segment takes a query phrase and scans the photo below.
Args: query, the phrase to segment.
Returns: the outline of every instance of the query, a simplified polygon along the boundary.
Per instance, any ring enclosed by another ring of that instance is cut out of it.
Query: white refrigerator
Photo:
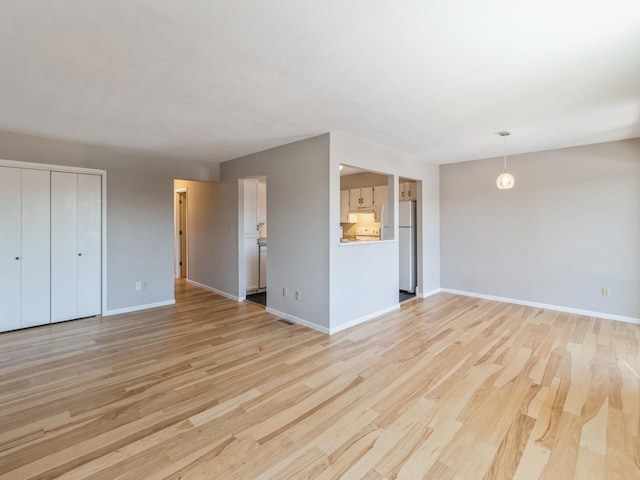
[[[401,201],[399,204],[399,289],[411,293],[415,293],[416,283],[416,268],[417,264],[416,257],[416,201]]]

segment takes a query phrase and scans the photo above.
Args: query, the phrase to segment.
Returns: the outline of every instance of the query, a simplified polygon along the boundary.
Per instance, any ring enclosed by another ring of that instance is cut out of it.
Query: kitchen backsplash
[[[381,223],[375,221],[375,217],[373,213],[356,213],[352,214],[355,218],[349,218],[357,221],[354,223],[340,223],[343,228],[343,238],[354,238],[356,234],[356,228],[361,227],[381,227]]]

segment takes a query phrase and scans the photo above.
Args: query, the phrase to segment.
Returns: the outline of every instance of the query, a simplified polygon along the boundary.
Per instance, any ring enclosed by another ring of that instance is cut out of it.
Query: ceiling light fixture
[[[511,189],[514,185],[515,181],[514,176],[507,172],[507,166],[506,143],[506,137],[510,135],[510,131],[502,131],[497,134],[504,138],[504,172],[500,174],[497,178],[496,182],[498,189]]]

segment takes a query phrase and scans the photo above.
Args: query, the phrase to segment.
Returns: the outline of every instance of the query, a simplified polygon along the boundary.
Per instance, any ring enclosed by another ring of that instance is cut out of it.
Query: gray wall
[[[503,167],[500,158],[440,166],[441,205],[442,287],[451,289],[635,318],[640,318],[640,186],[640,138],[508,157],[508,165],[516,180],[513,190],[499,191],[494,182]],[[610,287],[610,297],[602,297],[602,286]]]
[[[207,163],[164,157],[149,153],[87,145],[6,132],[0,132],[0,159],[99,169],[107,170],[107,309],[112,310],[168,301],[174,298],[173,247],[173,179],[177,177],[210,180],[217,180],[217,167]],[[135,291],[135,281],[147,281],[148,289],[140,291]]]
[[[328,241],[329,209],[329,135],[326,134],[222,163],[220,167],[221,182],[219,200],[222,209],[221,220],[223,227],[217,232],[215,243],[221,247],[216,253],[221,256],[220,270],[216,283],[210,286],[239,297],[244,296],[244,269],[238,269],[238,265],[244,265],[243,252],[237,247],[241,244],[242,232],[238,225],[242,195],[239,186],[239,179],[266,174],[267,192],[268,243],[267,269],[268,273],[267,290],[269,308],[313,324],[321,328],[329,328],[329,252]],[[301,301],[295,301],[294,290],[301,291]],[[282,287],[287,287],[289,293],[287,297],[282,296]]]

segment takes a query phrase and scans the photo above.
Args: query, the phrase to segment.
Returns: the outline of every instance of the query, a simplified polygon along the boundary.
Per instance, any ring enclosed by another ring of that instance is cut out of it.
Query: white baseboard
[[[108,316],[132,312],[171,305],[175,305],[175,298],[170,300],[162,301],[149,304],[140,305],[109,310],[102,314],[104,316]]]
[[[400,303],[392,306],[364,316],[360,317],[337,326],[329,329],[329,335],[334,334],[352,327],[370,320],[400,308]]]
[[[534,307],[563,312],[601,318],[610,320],[621,321],[634,324],[640,324],[640,318],[637,318],[599,312],[585,310],[562,306],[546,304],[510,298],[488,295],[477,293],[444,288],[439,289],[442,292],[471,297],[484,299],[514,304]]]
[[[330,334],[330,330],[327,328],[305,320],[276,310],[266,306],[265,311],[266,312],[282,318],[297,324],[305,326],[325,334]]]
[[[439,288],[427,292],[419,294],[421,298],[426,298],[441,292],[442,290]]]
[[[352,327],[400,308],[400,304],[397,304],[392,306],[364,316],[355,319],[335,327],[331,328],[324,327],[297,317],[273,309],[267,306],[265,310],[268,313],[281,317],[286,320],[290,321],[294,323],[308,327],[325,334],[331,335]]]
[[[244,297],[238,297],[228,293],[209,286],[194,281],[186,278],[187,283],[191,284],[198,287],[212,292],[222,296],[229,299],[239,302],[246,300]]]

